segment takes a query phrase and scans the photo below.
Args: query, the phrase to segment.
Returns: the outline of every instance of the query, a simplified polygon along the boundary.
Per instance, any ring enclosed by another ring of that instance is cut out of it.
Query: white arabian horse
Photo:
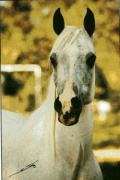
[[[54,31],[59,35],[54,45],[50,55],[50,60],[54,68],[54,71],[50,79],[47,98],[46,99],[42,106],[33,113],[23,128],[18,137],[14,140],[9,148],[3,150],[3,180],[9,179],[12,180],[102,180],[102,176],[100,168],[92,150],[93,122],[93,117],[91,103],[94,97],[95,79],[95,69],[94,64],[96,59],[94,46],[93,45],[93,34],[95,27],[95,23],[94,16],[91,10],[87,8],[87,13],[84,20],[84,25],[85,29],[80,29],[73,26],[68,26],[64,27],[64,20],[60,12],[60,9],[57,9],[54,15],[53,22]]]

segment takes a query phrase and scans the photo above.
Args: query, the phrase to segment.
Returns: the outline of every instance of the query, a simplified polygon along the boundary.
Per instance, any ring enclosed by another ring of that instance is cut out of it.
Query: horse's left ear
[[[64,21],[64,19],[60,11],[60,8],[58,8],[55,12],[53,18],[53,28],[56,34],[59,35],[63,30],[65,26]]]
[[[92,36],[94,32],[95,28],[95,20],[93,12],[88,8],[87,7],[87,12],[85,17],[84,20],[84,25],[85,29],[89,35],[90,36]]]

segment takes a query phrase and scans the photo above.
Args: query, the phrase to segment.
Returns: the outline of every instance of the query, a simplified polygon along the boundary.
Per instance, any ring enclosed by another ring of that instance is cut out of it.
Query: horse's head
[[[95,23],[94,16],[91,10],[87,8],[87,13],[84,19],[84,25],[85,29],[80,29],[76,27],[72,26],[68,26],[64,27],[64,20],[58,8],[54,15],[53,21],[53,25],[55,32],[59,35],[54,45],[50,55],[50,60],[54,68],[54,80],[57,92],[57,97],[55,101],[55,109],[58,113],[58,118],[61,123],[68,126],[75,124],[78,122],[80,114],[82,110],[83,105],[90,104],[94,97],[95,71],[94,64],[96,59],[94,46],[93,45],[93,33],[95,29]]]

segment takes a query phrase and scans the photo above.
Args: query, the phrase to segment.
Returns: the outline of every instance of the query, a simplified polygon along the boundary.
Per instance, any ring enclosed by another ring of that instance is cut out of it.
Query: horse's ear
[[[58,8],[55,12],[53,18],[53,28],[56,34],[59,35],[63,30],[65,26],[64,21],[64,19],[61,13],[60,12],[60,8]]]
[[[84,20],[84,25],[85,29],[89,35],[90,36],[92,36],[93,32],[94,34],[95,26],[95,20],[93,12],[88,8],[87,7],[87,12],[85,17]]]

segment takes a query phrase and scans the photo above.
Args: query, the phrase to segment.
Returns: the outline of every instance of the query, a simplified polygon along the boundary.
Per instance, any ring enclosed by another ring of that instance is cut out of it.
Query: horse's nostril
[[[82,104],[82,103],[77,96],[73,98],[72,97],[71,101],[73,109],[75,109],[76,110],[81,108]]]
[[[54,106],[55,109],[59,114],[62,110],[62,105],[60,101],[59,102],[59,97],[57,97],[55,101]]]
[[[69,113],[67,111],[63,116],[64,119],[68,119],[69,117]]]

